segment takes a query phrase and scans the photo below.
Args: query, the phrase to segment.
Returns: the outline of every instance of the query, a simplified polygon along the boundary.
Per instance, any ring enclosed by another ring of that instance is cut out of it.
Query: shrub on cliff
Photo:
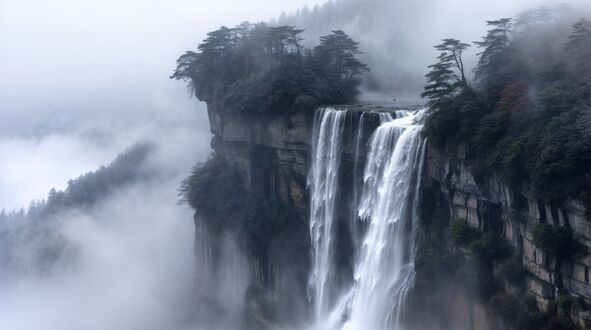
[[[543,224],[539,224],[534,228],[533,235],[533,243],[538,247],[548,252],[562,260],[571,260],[577,256],[582,251],[582,247],[573,236],[573,233],[571,229],[559,226],[553,226],[544,222]]]
[[[223,27],[210,33],[196,51],[188,51],[177,60],[177,67],[171,78],[188,81],[191,89],[200,100],[215,104],[220,108],[232,112],[312,111],[318,104],[340,104],[354,101],[359,94],[360,76],[368,68],[356,58],[360,53],[358,44],[342,31],[338,30],[320,38],[320,44],[312,49],[303,49],[301,35],[303,31],[291,26],[270,27],[264,24],[244,23],[234,28]]]
[[[232,210],[235,210],[241,206],[239,198],[242,192],[242,183],[238,172],[221,158],[214,155],[205,162],[194,167],[189,177],[182,181],[179,190],[179,195],[181,202],[186,202],[194,209],[201,212],[205,215],[227,213]]]
[[[482,234],[482,232],[468,224],[464,218],[458,218],[452,222],[451,229],[452,238],[454,239],[455,244],[466,247],[476,240],[480,238]]]
[[[203,221],[214,221],[218,228],[226,228],[240,233],[251,250],[259,254],[263,253],[273,238],[283,231],[295,217],[292,209],[274,196],[268,197],[246,190],[242,182],[240,171],[220,157],[214,154],[206,162],[196,165],[189,176],[181,182],[178,194],[181,202],[187,203],[199,214],[204,216]]]

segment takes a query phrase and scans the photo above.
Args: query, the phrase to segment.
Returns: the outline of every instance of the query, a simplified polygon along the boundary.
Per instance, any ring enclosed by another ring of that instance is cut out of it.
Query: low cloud
[[[71,210],[60,214],[55,222],[55,231],[68,242],[69,247],[74,253],[64,253],[47,276],[32,275],[23,277],[8,287],[0,287],[0,328],[18,330],[133,329],[183,329],[189,321],[183,311],[188,308],[193,285],[193,233],[192,214],[187,208],[176,204],[177,179],[163,181],[157,180],[150,183],[140,183],[117,192],[88,211]]]

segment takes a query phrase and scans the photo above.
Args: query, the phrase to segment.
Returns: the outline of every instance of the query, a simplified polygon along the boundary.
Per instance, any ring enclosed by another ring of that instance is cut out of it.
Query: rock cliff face
[[[213,105],[208,105],[208,113],[213,136],[211,145],[214,152],[240,171],[243,184],[250,192],[262,195],[266,198],[279,198],[295,211],[298,222],[287,230],[288,234],[274,238],[267,251],[251,253],[252,273],[258,285],[265,287],[269,302],[278,307],[277,318],[282,322],[295,323],[308,321],[307,284],[310,266],[309,210],[308,196],[306,187],[313,130],[314,115],[300,113],[289,115],[227,113]],[[351,191],[353,164],[353,158],[355,153],[354,132],[361,115],[366,108],[361,106],[350,106],[351,110],[346,123],[346,134],[342,164],[343,168],[341,182],[343,191]],[[351,215],[347,204],[348,194],[342,194],[341,207],[338,216],[343,219]],[[364,124],[369,132],[379,125],[379,115],[366,117]],[[341,260],[352,259],[347,253],[347,248],[343,247],[343,255],[337,257]],[[195,221],[204,221],[197,216]]]
[[[493,174],[477,177],[472,173],[461,150],[443,153],[428,147],[426,163],[427,169],[427,177],[424,184],[427,189],[435,189],[443,201],[443,208],[447,209],[450,220],[459,219],[466,221],[472,227],[484,230],[493,226],[502,226],[504,236],[513,247],[515,257],[526,271],[526,293],[534,297],[541,310],[547,310],[557,302],[561,293],[575,298],[580,297],[588,303],[591,298],[589,271],[591,259],[588,248],[591,248],[590,221],[583,206],[575,200],[567,201],[560,206],[546,203],[542,200],[534,198],[530,191],[518,191],[507,188]],[[574,239],[582,245],[581,256],[574,261],[563,260],[559,262],[557,258],[534,244],[533,238],[535,227],[542,223],[546,223],[572,229]],[[474,325],[476,329],[495,329],[503,322],[489,311],[481,314],[487,315]],[[573,311],[571,316],[579,327],[587,328],[591,327],[591,319],[588,312],[580,310],[577,312]],[[461,314],[462,323],[471,323],[470,317]],[[514,290],[508,283],[504,283],[508,293]]]
[[[223,157],[236,166],[243,174],[244,184],[249,190],[262,193],[266,195],[279,195],[281,199],[287,201],[297,209],[304,222],[306,218],[306,199],[305,192],[309,146],[312,128],[312,117],[301,114],[297,114],[289,116],[276,116],[261,114],[228,114],[223,111],[209,107],[208,113],[212,132],[214,136],[212,140],[212,147],[218,155]]]
[[[280,237],[273,237],[266,251],[248,251],[251,276],[256,285],[263,289],[266,301],[274,306],[273,318],[283,323],[298,324],[307,320],[307,282],[310,250],[306,190],[308,152],[313,118],[300,114],[289,116],[272,116],[260,114],[230,114],[209,105],[208,112],[213,137],[211,143],[214,152],[240,171],[244,187],[250,192],[269,198],[279,198],[293,210],[297,218]],[[268,320],[269,316],[259,310],[263,308],[255,303],[249,303],[247,313],[260,328],[273,320]]]
[[[449,238],[449,226],[452,221],[462,219],[475,228],[485,230],[492,225],[501,225],[505,236],[510,243],[526,271],[526,291],[534,297],[541,308],[549,309],[561,291],[591,301],[591,290],[589,272],[591,257],[586,251],[576,262],[557,262],[556,258],[533,244],[533,229],[540,221],[572,228],[575,238],[588,250],[591,246],[591,224],[582,206],[573,200],[560,207],[533,198],[527,191],[513,191],[504,186],[492,175],[481,178],[473,175],[460,151],[444,153],[428,148],[425,164],[423,183],[425,216],[430,218],[428,227],[438,226],[447,236],[439,238],[440,244],[435,247],[425,232],[420,250],[443,249],[458,252],[469,260],[469,252],[454,245]],[[253,271],[256,281],[267,288],[270,301],[279,307],[278,318],[305,321],[307,312],[306,291],[309,262],[308,198],[306,189],[313,124],[313,115],[297,114],[283,115],[227,113],[211,104],[208,110],[213,139],[212,146],[216,153],[238,168],[245,186],[250,191],[269,196],[277,196],[297,212],[298,224],[289,229],[289,234],[277,238],[266,252],[267,262],[260,271]],[[507,329],[507,324],[489,304],[481,302],[470,286],[460,279],[446,277],[444,267],[431,268],[419,261],[417,265],[417,292],[412,299],[408,321],[420,329]],[[353,138],[349,138],[343,153],[344,175],[351,175],[354,151]],[[571,315],[582,328],[591,326],[589,313],[579,311]],[[351,115],[347,125],[352,133],[359,116]],[[375,120],[367,120],[368,127],[377,125],[379,121],[376,116]],[[351,107],[360,113],[373,107]],[[515,289],[507,283],[504,290],[510,292]],[[441,275],[427,274],[434,271]]]

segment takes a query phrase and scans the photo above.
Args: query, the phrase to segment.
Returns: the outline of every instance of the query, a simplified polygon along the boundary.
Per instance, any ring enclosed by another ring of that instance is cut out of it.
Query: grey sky
[[[305,5],[313,6],[323,0],[293,0],[289,1],[245,0],[216,1],[210,0],[53,0],[0,0],[0,154],[0,209],[26,206],[29,200],[42,198],[51,187],[64,188],[67,180],[105,164],[130,144],[158,132],[164,139],[174,131],[190,127],[195,130],[195,140],[187,141],[186,148],[204,154],[209,144],[208,125],[203,106],[190,97],[182,82],[174,82],[168,79],[175,65],[176,58],[186,50],[194,48],[204,38],[206,33],[222,25],[235,25],[245,20],[256,21],[267,20],[285,11],[293,11]]]
[[[244,21],[266,21],[284,12],[292,12],[306,5],[312,7],[326,0],[51,0],[0,0],[0,153],[0,209],[24,206],[31,198],[42,198],[51,187],[64,188],[66,181],[107,162],[131,143],[147,137],[155,130],[166,136],[168,130],[192,128],[198,132],[196,141],[187,141],[187,147],[205,153],[209,143],[208,126],[203,105],[190,98],[182,82],[173,82],[168,79],[175,65],[176,58],[186,50],[195,48],[208,32],[222,25],[234,25]],[[402,65],[421,67],[432,57],[428,52],[438,39],[453,36],[469,41],[485,31],[484,20],[510,15],[533,6],[558,4],[565,1],[557,0],[390,0],[392,11],[412,11],[411,19],[423,22],[412,30],[400,29],[401,33],[411,33],[424,51],[404,57],[410,61]],[[589,0],[566,0],[570,3],[589,3]]]

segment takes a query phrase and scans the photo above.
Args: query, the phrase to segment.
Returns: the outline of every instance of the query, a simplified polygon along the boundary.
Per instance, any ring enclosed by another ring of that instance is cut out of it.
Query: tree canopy
[[[430,70],[426,76],[428,84],[424,89],[421,97],[429,97],[431,106],[436,106],[437,103],[442,101],[446,98],[455,94],[458,90],[467,86],[467,82],[466,77],[462,54],[470,45],[463,43],[456,39],[444,39],[443,42],[435,47],[441,53],[438,57],[438,62],[429,66]]]
[[[320,44],[313,49],[305,49],[302,45],[302,30],[289,26],[270,27],[265,24],[252,24],[246,22],[234,28],[223,27],[208,34],[207,38],[198,46],[197,51],[188,51],[177,60],[177,67],[171,78],[188,82],[191,89],[200,100],[217,105],[219,109],[231,112],[287,112],[313,110],[318,104],[340,104],[354,101],[359,93],[360,76],[368,68],[355,57],[360,54],[358,44],[340,29],[320,38]]]
[[[442,53],[427,76],[429,82],[422,96],[430,98],[430,110],[423,133],[433,145],[440,148],[464,145],[467,159],[476,173],[495,172],[510,186],[530,188],[539,198],[558,203],[570,198],[582,200],[591,211],[591,24],[586,18],[573,23],[571,13],[564,15],[564,8],[542,8],[520,15],[515,21],[507,18],[486,22],[490,29],[481,41],[474,43],[482,49],[475,73],[475,83],[459,84],[458,65],[452,60],[453,52],[449,49],[460,42],[453,39],[436,47]]]
[[[483,49],[480,54],[479,62],[476,71],[477,78],[481,81],[493,80],[498,79],[498,74],[506,66],[503,62],[506,58],[504,53],[509,43],[509,37],[512,27],[512,18],[503,18],[498,20],[487,21],[487,25],[491,27],[486,36],[483,37],[481,41],[474,42],[478,47]]]

